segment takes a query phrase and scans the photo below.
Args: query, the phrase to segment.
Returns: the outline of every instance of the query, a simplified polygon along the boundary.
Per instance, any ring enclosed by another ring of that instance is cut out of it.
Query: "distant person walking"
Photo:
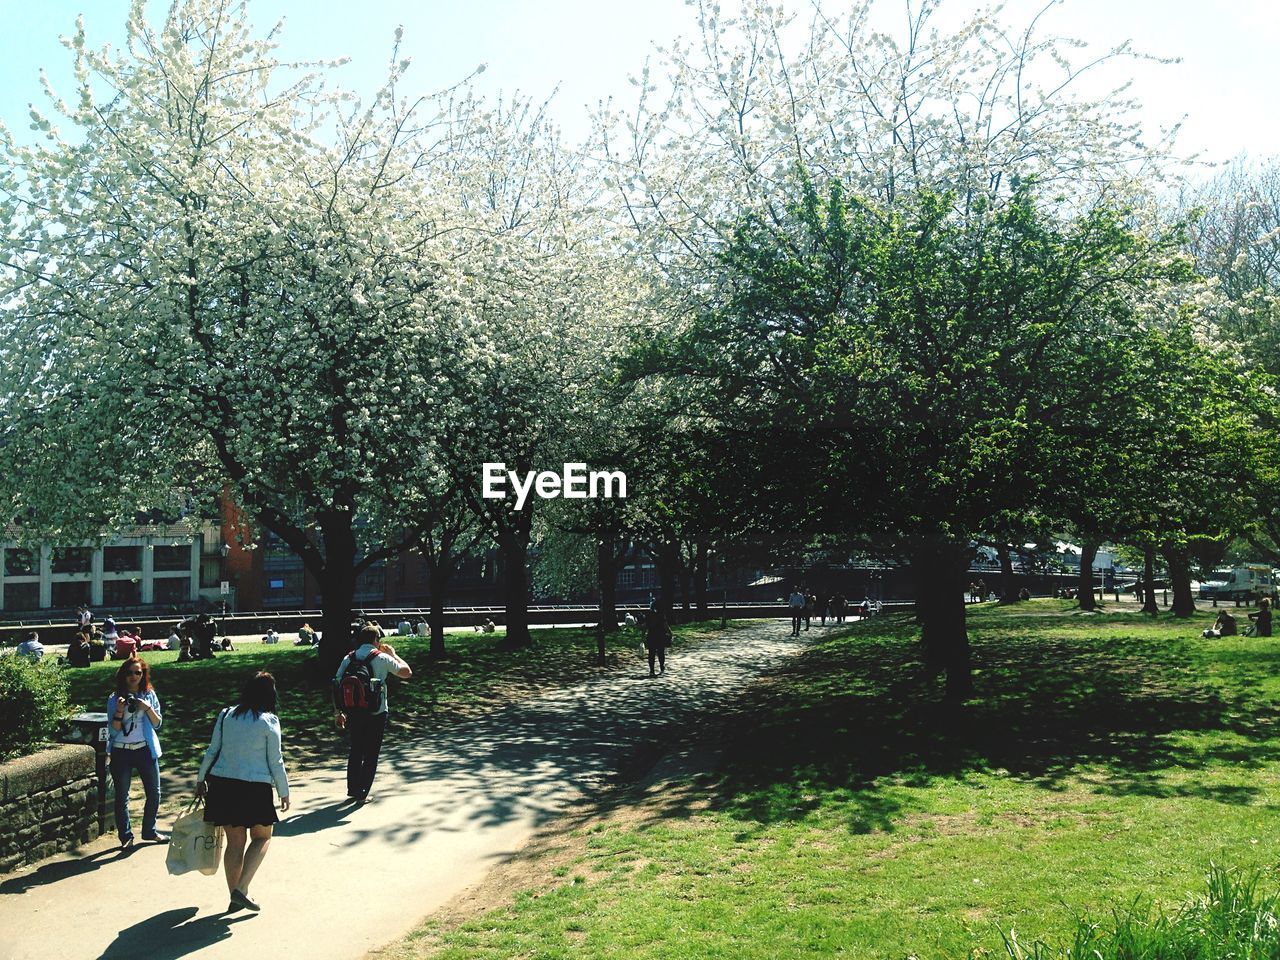
[[[359,686],[360,704],[352,700],[338,703],[335,713],[335,721],[339,728],[348,730],[350,743],[347,771],[347,795],[359,803],[367,801],[375,774],[388,719],[387,678],[393,675],[402,680],[411,679],[412,670],[389,643],[382,642],[380,629],[375,625],[365,625],[357,635],[357,647],[340,662],[334,681],[336,688],[345,689],[349,686]]]
[[[646,634],[645,643],[649,661],[649,675],[652,677],[665,672],[665,651],[671,645],[672,633],[659,608],[648,615],[645,625]],[[655,673],[655,661],[659,669]]]
[[[806,598],[797,585],[793,590],[788,599],[788,605],[792,620],[792,636],[798,637],[806,603]]]
[[[115,692],[109,696],[106,711],[110,721],[110,734],[107,743],[107,760],[115,791],[114,812],[116,828],[122,849],[131,849],[134,843],[128,804],[133,772],[137,771],[144,788],[145,802],[142,823],[142,840],[166,843],[169,837],[156,831],[156,823],[161,795],[158,762],[162,753],[157,732],[162,724],[161,703],[151,685],[148,665],[136,655],[122,662],[115,676]]]
[[[226,829],[227,844],[224,856],[224,871],[230,896],[229,912],[244,909],[258,911],[261,906],[248,897],[248,889],[270,845],[274,824],[278,821],[272,790],[274,784],[282,811],[290,809],[289,785],[283,761],[281,730],[277,714],[278,696],[273,675],[261,671],[244,684],[237,705],[223,709],[214,725],[214,732],[199,769],[196,796],[207,797],[204,819]]]

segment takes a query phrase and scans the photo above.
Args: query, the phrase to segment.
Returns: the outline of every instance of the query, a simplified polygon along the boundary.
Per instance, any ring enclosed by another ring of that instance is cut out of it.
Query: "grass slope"
[[[926,676],[918,665],[913,624],[887,617],[826,636],[782,673],[757,686],[722,730],[719,770],[711,776],[673,778],[629,807],[574,829],[545,855],[544,876],[477,917],[433,919],[386,956],[574,958],[908,958],[1005,956],[1002,931],[1015,930],[1019,942],[1069,943],[1081,913],[1100,920],[1140,897],[1171,913],[1202,890],[1211,863],[1268,871],[1278,862],[1274,827],[1280,762],[1280,639],[1201,640],[1208,613],[1185,622],[1130,613],[1078,614],[1069,601],[1036,601],[1007,609],[975,607],[970,618],[978,697],[960,708],[941,704],[941,679]]]

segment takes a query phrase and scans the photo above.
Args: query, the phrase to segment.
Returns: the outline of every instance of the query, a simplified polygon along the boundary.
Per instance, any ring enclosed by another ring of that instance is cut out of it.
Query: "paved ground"
[[[346,802],[342,770],[298,780],[292,784],[293,806],[281,824],[251,890],[263,912],[224,914],[228,902],[223,876],[166,875],[163,847],[144,846],[125,856],[105,839],[80,857],[53,860],[0,882],[0,956],[9,960],[89,960],[93,958],[268,957],[349,960],[405,934],[423,917],[484,876],[489,868],[521,847],[537,827],[556,816],[575,797],[604,785],[641,743],[663,736],[664,728],[696,729],[700,718],[715,715],[747,683],[800,649],[784,622],[765,622],[684,651],[676,647],[666,675],[653,680],[637,670],[604,674],[590,681],[521,701],[481,719],[409,739],[406,730],[391,731],[370,802],[358,810]],[[376,882],[363,894],[358,883],[371,876]]]

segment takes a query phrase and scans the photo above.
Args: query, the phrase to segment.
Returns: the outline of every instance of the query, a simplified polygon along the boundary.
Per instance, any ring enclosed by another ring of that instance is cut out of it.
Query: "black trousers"
[[[350,750],[347,768],[347,791],[349,796],[363,798],[368,794],[374,778],[387,723],[388,716],[386,712],[377,714],[353,714],[348,717],[347,728],[350,735]]]

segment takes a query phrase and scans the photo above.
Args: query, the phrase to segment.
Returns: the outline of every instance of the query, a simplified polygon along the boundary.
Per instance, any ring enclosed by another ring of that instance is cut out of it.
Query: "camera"
[[[133,713],[139,709],[139,699],[135,694],[129,693],[125,697],[126,705],[128,712]]]

